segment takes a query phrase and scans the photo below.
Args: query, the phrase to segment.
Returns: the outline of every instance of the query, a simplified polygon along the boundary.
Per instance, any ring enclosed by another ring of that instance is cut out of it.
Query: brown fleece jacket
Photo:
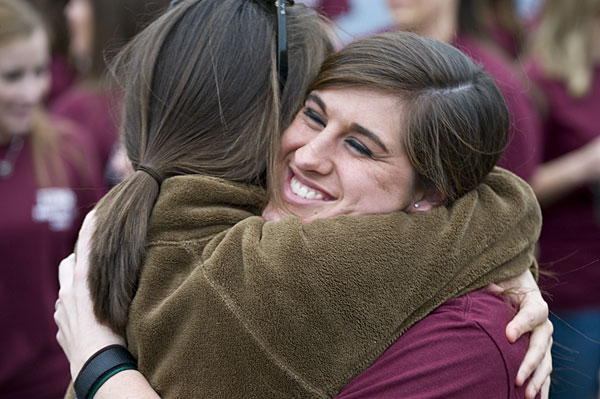
[[[163,398],[323,398],[335,396],[344,385],[373,362],[403,332],[446,300],[480,287],[518,275],[534,264],[533,250],[542,223],[538,204],[529,186],[509,172],[496,168],[484,183],[451,206],[410,214],[399,212],[386,215],[344,216],[304,224],[291,215],[278,222],[267,222],[256,216],[265,196],[261,190],[213,178],[198,176],[174,177],[164,181],[151,220],[147,252],[136,296],[131,307],[127,335],[129,349],[138,360],[140,370]]]

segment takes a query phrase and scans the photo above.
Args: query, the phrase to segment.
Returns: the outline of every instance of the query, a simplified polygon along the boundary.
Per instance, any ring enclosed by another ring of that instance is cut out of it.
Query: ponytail
[[[124,335],[128,317],[129,308],[137,289],[139,277],[145,252],[147,232],[151,213],[159,192],[159,186],[153,177],[142,170],[138,170],[110,191],[97,206],[97,223],[90,255],[89,287],[94,301],[94,314],[100,322],[107,325],[120,335]]]

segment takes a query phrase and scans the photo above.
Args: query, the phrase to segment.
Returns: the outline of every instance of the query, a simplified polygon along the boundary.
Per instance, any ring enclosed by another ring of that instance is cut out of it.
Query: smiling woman
[[[283,135],[275,167],[277,186],[273,201],[266,209],[265,217],[274,218],[289,212],[307,221],[342,214],[372,214],[402,210],[406,212],[427,211],[438,205],[448,205],[478,185],[492,169],[499,159],[506,144],[508,129],[508,115],[502,95],[489,76],[470,62],[457,50],[434,40],[428,41],[429,51],[419,51],[424,45],[423,40],[409,34],[393,40],[390,35],[380,35],[354,43],[325,61],[318,79],[312,85],[304,107]]]
[[[26,2],[19,0],[2,0],[0,4],[0,251],[2,258],[0,273],[0,319],[4,322],[0,334],[0,390],[3,398],[43,397],[48,398],[61,398],[68,375],[67,363],[55,341],[56,330],[50,315],[57,285],[56,272],[60,259],[70,252],[86,209],[90,208],[99,197],[97,183],[91,177],[98,166],[81,129],[58,119],[46,117],[41,104],[49,85],[49,52],[47,35],[39,18]]]
[[[421,193],[414,190],[415,178],[410,161],[399,139],[401,123],[398,98],[389,95],[367,90],[340,89],[336,90],[314,91],[309,95],[304,110],[298,115],[282,137],[277,173],[284,180],[281,194],[285,201],[287,211],[308,221],[343,214],[355,214],[385,213],[397,210],[412,211],[415,203],[419,202],[423,209],[430,209],[434,202],[425,199]]]

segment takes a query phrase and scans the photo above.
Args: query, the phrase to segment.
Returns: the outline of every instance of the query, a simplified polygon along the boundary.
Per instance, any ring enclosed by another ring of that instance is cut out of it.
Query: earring
[[[419,203],[415,203],[414,206],[414,208],[419,208],[420,206],[420,204]]]

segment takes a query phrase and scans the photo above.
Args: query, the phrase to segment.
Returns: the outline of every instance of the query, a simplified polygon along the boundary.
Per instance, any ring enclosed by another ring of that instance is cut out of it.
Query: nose
[[[295,165],[300,169],[304,171],[309,171],[318,173],[322,175],[326,175],[332,172],[335,159],[335,146],[330,137],[329,138],[325,130],[310,139],[311,140],[296,150],[294,155]]]

